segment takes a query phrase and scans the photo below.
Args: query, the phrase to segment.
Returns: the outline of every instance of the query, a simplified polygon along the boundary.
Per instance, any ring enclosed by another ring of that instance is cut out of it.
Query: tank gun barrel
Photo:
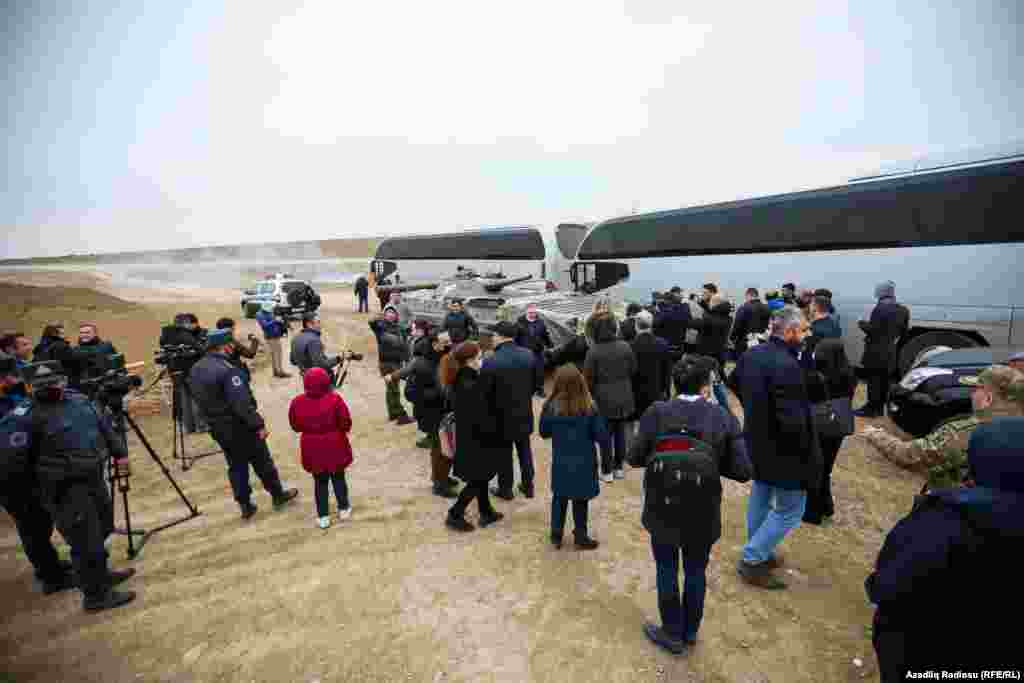
[[[489,293],[497,293],[502,291],[507,286],[528,281],[529,280],[533,279],[534,275],[527,275],[509,279],[495,280],[489,280],[482,278],[483,282],[482,283],[485,289]]]
[[[440,283],[436,282],[429,283],[409,284],[379,286],[378,289],[380,292],[389,294],[396,293],[401,293],[431,289],[437,289]]]

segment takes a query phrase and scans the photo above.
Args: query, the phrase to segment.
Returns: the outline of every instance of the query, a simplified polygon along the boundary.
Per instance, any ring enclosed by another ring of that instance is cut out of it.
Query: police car
[[[242,315],[247,318],[254,318],[263,304],[268,302],[277,305],[283,306],[287,305],[289,294],[295,291],[303,290],[311,285],[307,281],[296,279],[290,274],[279,273],[268,277],[249,288],[244,290],[241,300]]]
[[[994,364],[1006,364],[1009,354],[982,347],[967,348],[954,350],[947,347],[937,347],[917,358],[911,368],[898,384],[891,386],[888,410],[889,417],[903,430],[915,437],[920,437],[929,433],[943,421],[951,417],[972,412],[971,389],[959,382],[961,377],[978,375],[982,370]]]

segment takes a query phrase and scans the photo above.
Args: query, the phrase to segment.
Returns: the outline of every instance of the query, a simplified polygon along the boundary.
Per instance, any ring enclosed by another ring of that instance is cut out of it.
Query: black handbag
[[[827,378],[822,378],[827,400],[813,405],[813,418],[819,437],[831,439],[840,439],[854,433],[854,417],[852,407],[852,401],[849,397],[832,398],[828,389]]]

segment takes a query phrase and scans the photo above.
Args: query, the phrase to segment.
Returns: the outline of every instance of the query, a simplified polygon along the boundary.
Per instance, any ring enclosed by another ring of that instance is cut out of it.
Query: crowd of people
[[[998,559],[1024,531],[1022,446],[1024,434],[1024,356],[960,381],[971,385],[974,413],[948,421],[924,438],[904,442],[873,426],[855,433],[854,416],[881,415],[897,361],[899,340],[909,330],[909,310],[895,300],[895,284],[886,281],[875,288],[877,304],[868,319],[857,322],[866,337],[862,363],[869,377],[868,403],[857,411],[852,407],[858,382],[841,340],[841,328],[829,289],[799,291],[790,282],[762,298],[751,288],[737,311],[713,282],[686,299],[676,286],[649,306],[630,305],[622,321],[600,301],[569,341],[556,348],[536,307],[483,329],[456,299],[439,326],[415,317],[396,291],[368,325],[375,336],[388,418],[397,425],[416,423],[425,436],[416,444],[429,451],[432,493],[453,501],[443,520],[448,529],[465,534],[503,520],[492,500],[537,496],[532,434],[552,440],[550,540],[560,550],[571,506],[576,549],[598,549],[589,524],[590,504],[604,486],[626,477],[626,465],[645,470],[642,524],[651,536],[661,623],[643,624],[649,640],[677,655],[695,645],[704,615],[705,577],[712,548],[721,536],[722,477],[750,483],[745,542],[735,562],[738,576],[753,587],[783,590],[781,543],[801,523],[824,525],[835,516],[831,475],[845,438],[864,438],[895,463],[929,472],[928,481],[911,513],[889,535],[865,588],[877,608],[873,637],[884,680],[902,680],[899,671],[935,661],[935,643],[949,643],[949,661],[956,664],[956,635],[940,626],[939,608],[976,617],[976,599],[951,609],[940,597],[953,581],[970,582],[990,595],[1009,574]],[[93,324],[83,324],[74,348],[56,323],[47,327],[38,345],[20,332],[0,339],[6,441],[35,456],[37,470],[14,472],[3,496],[46,593],[80,585],[87,610],[118,606],[134,596],[112,589],[131,574],[109,570],[102,540],[110,533],[109,495],[96,466],[109,455],[122,462],[125,446],[76,390],[89,381],[95,358],[116,351]],[[204,356],[188,371],[189,387],[227,461],[229,481],[244,520],[256,514],[248,472],[254,470],[277,508],[299,495],[283,486],[266,443],[267,429],[250,388],[251,374],[243,359],[255,356],[259,343],[251,334],[248,346],[235,339],[235,321],[223,318],[204,338]],[[334,372],[343,357],[324,353],[319,316],[306,312],[289,356],[302,378],[303,390],[289,405],[289,424],[300,437],[301,465],[313,478],[317,527],[330,527],[330,487],[334,490],[339,522],[352,518],[346,470],[353,463],[352,414],[335,385]],[[45,359],[68,364],[66,383],[46,384],[31,415],[19,371]],[[283,377],[281,342],[289,328],[266,307],[257,318],[273,357],[273,376]],[[81,475],[52,475],[54,457],[71,451],[94,453]],[[78,437],[53,434],[45,417],[65,412],[84,426]],[[49,538],[55,525],[71,543],[74,569],[56,561]],[[179,328],[198,336],[198,320],[182,313]],[[998,659],[1003,641],[992,637],[983,652]],[[724,387],[732,389],[742,410],[742,427]],[[475,526],[466,515],[475,498],[478,512]],[[369,287],[357,288],[362,313]],[[550,395],[544,393],[545,372],[553,374]],[[414,407],[410,418],[401,396]]]

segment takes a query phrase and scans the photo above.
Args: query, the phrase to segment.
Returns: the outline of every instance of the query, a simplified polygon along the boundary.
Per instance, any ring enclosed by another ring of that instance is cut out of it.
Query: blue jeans
[[[702,621],[706,589],[706,571],[711,547],[687,548],[672,544],[659,544],[652,538],[652,548],[656,566],[656,579],[659,609],[663,629],[673,638],[679,640],[694,641]],[[680,554],[682,558],[684,577],[682,600],[680,600],[679,582]]]
[[[776,547],[790,531],[799,526],[805,510],[807,497],[806,491],[782,489],[762,481],[755,480],[752,484],[747,513],[748,541],[743,550],[742,559],[749,564],[760,564],[769,560],[773,557]]]

